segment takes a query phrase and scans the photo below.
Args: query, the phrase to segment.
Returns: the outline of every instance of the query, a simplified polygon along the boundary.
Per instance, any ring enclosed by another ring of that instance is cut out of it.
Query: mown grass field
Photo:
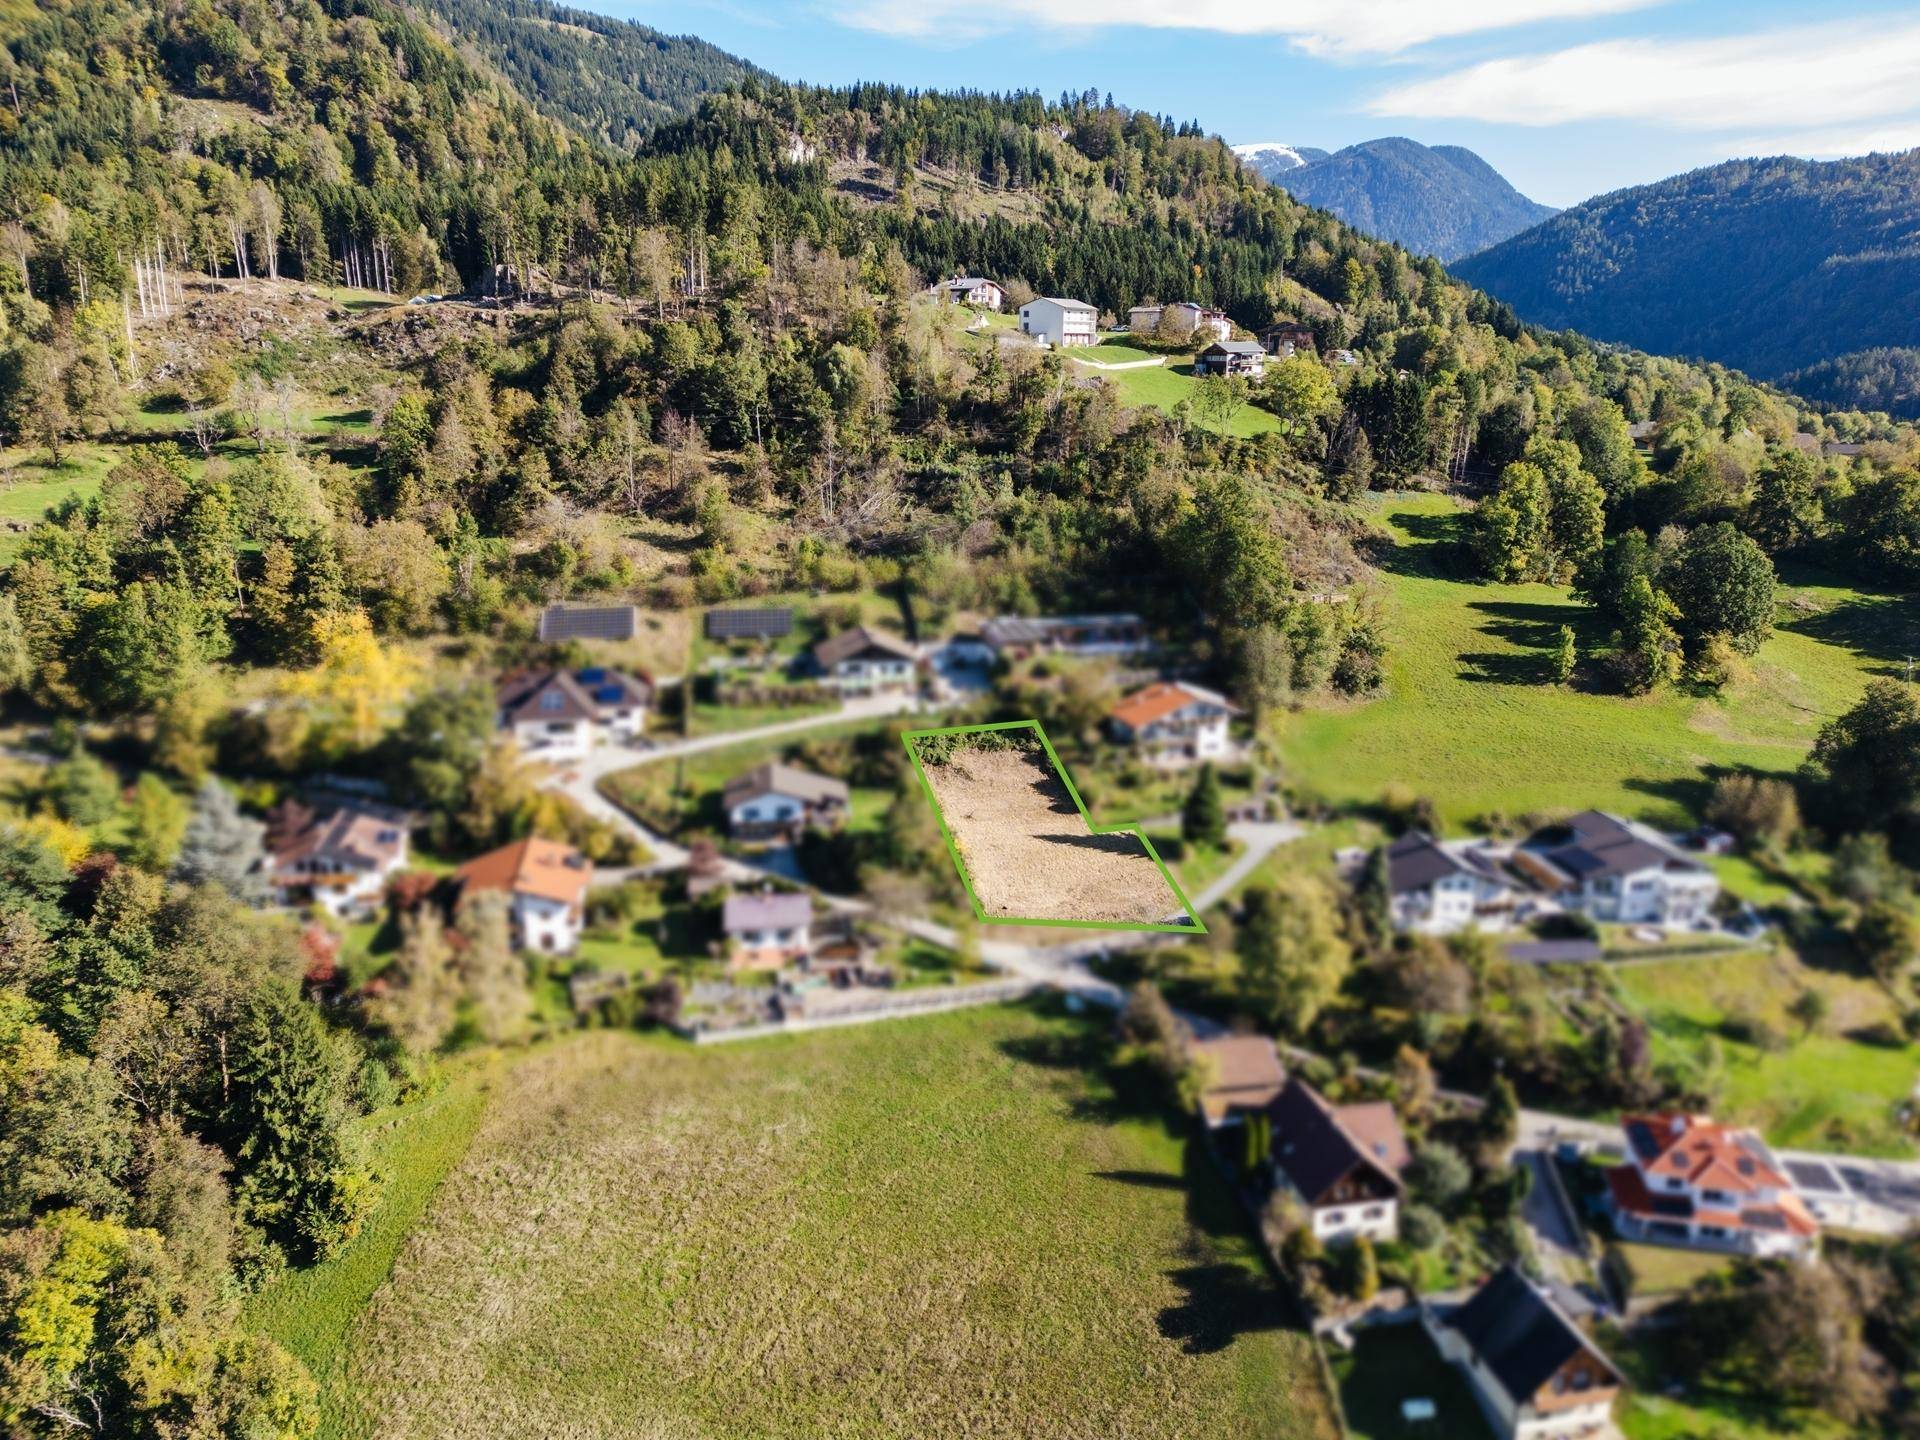
[[[1088,1072],[1094,1024],[1017,1009],[989,1009],[708,1051],[621,1032],[592,1032],[528,1056],[501,1079],[480,1126],[362,1309],[365,1240],[287,1294],[255,1305],[255,1319],[302,1350],[326,1386],[328,1437],[745,1436],[1272,1436],[1331,1440],[1337,1432],[1305,1336],[1293,1328],[1213,1170],[1160,1120],[1134,1113]],[[303,1303],[325,1306],[324,1323],[302,1318]]]
[[[1099,377],[1115,387],[1122,404],[1134,408],[1156,408],[1170,413],[1184,401],[1195,401],[1198,384],[1188,360],[1172,357],[1167,365],[1127,370],[1109,370],[1085,367],[1077,368],[1075,374]],[[1196,409],[1192,417],[1195,424],[1233,437],[1246,438],[1281,429],[1277,416],[1250,404],[1242,406],[1225,427]],[[1095,347],[1102,361],[1111,363],[1109,346]]]
[[[1804,965],[1787,952],[1754,952],[1621,966],[1612,973],[1625,999],[1650,1023],[1657,1061],[1675,1055],[1697,1055],[1709,1036],[1717,1038],[1724,1062],[1718,1118],[1756,1126],[1777,1146],[1903,1156],[1913,1151],[1894,1119],[1894,1106],[1908,1097],[1920,1072],[1920,1045],[1863,1042],[1861,1032],[1887,1023],[1897,1029],[1898,1011],[1885,992],[1870,980]],[[1806,1036],[1786,1012],[1795,997],[1807,987],[1826,993],[1832,1013],[1819,1032]],[[1785,1048],[1769,1051],[1731,1037],[1725,1028],[1735,1015],[1761,1020],[1786,1038]]]
[[[1368,802],[1395,783],[1434,800],[1444,818],[1455,825],[1495,811],[1510,815],[1600,807],[1658,822],[1681,821],[1705,796],[1712,770],[1730,766],[1782,773],[1796,768],[1821,725],[1853,703],[1875,673],[1889,673],[1920,637],[1920,608],[1910,599],[1847,589],[1822,577],[1786,577],[1779,624],[1745,676],[1717,694],[1685,686],[1639,699],[1549,680],[1552,650],[1562,625],[1571,625],[1587,654],[1605,643],[1588,610],[1557,586],[1478,583],[1447,573],[1443,546],[1462,534],[1460,507],[1449,497],[1397,493],[1380,502],[1380,519],[1396,543],[1383,557],[1390,642],[1387,693],[1379,700],[1287,716],[1278,731],[1288,769],[1305,787],[1335,802]]]

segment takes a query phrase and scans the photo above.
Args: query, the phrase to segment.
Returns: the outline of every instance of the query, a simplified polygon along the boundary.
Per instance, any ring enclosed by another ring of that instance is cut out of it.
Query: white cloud
[[[1031,27],[1089,30],[1116,26],[1213,31],[1231,35],[1284,37],[1312,54],[1335,55],[1394,55],[1429,41],[1508,28],[1538,21],[1590,17],[1645,8],[1665,0],[1432,0],[1126,0],[839,0],[831,9],[843,23],[896,36],[938,40]]]
[[[1437,77],[1391,88],[1365,105],[1370,114],[1542,126],[1581,121],[1633,121],[1703,131],[1803,135],[1810,131],[1868,130],[1863,123],[1911,114],[1920,103],[1920,22],[1795,27],[1756,35],[1684,41],[1638,39],[1598,42],[1546,54],[1487,61]]]

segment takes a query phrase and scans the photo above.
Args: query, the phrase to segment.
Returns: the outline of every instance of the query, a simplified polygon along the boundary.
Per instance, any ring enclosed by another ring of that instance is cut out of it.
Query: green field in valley
[[[1789,576],[1782,584],[1780,622],[1745,676],[1717,695],[1686,685],[1639,699],[1550,681],[1551,657],[1560,626],[1572,625],[1586,654],[1606,643],[1587,609],[1557,586],[1483,583],[1455,577],[1443,563],[1444,546],[1462,535],[1461,507],[1447,496],[1402,493],[1379,501],[1380,519],[1396,543],[1381,559],[1390,645],[1386,694],[1377,700],[1286,716],[1278,728],[1289,773],[1306,789],[1332,801],[1372,801],[1393,783],[1430,798],[1453,825],[1493,811],[1509,815],[1599,807],[1654,821],[1678,822],[1694,811],[1716,766],[1788,773],[1798,765],[1821,725],[1855,702],[1872,676],[1887,672],[1920,638],[1920,603]]]
[[[535,1052],[501,1075],[470,1143],[407,1154],[410,1168],[447,1174],[424,1208],[395,1203],[346,1254],[255,1302],[252,1319],[299,1350],[323,1380],[328,1437],[780,1435],[1101,1437],[1238,1436],[1331,1440],[1337,1432],[1305,1335],[1294,1327],[1217,1175],[1184,1136],[1122,1104],[1085,1066],[1100,1044],[1094,1024],[1017,1009],[987,1009],[711,1050],[619,1032],[592,1032]]]
[[[1280,430],[1280,422],[1273,413],[1250,404],[1243,405],[1224,428],[1197,410],[1197,381],[1192,374],[1190,359],[1171,356],[1167,365],[1123,370],[1110,370],[1082,367],[1076,373],[1098,377],[1115,387],[1122,404],[1135,408],[1155,408],[1170,413],[1183,402],[1195,401],[1192,423],[1240,439]],[[1108,360],[1107,347],[1100,347],[1102,360]]]

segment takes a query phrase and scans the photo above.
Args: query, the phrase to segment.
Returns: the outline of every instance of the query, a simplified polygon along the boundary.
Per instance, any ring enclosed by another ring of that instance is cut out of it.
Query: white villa
[[[505,677],[496,690],[497,724],[512,734],[527,756],[563,764],[585,758],[598,743],[637,737],[644,729],[654,690],[650,678],[603,667],[589,667],[574,671],[550,669],[519,672]]]
[[[730,836],[747,841],[795,840],[806,829],[834,829],[844,822],[849,810],[850,791],[845,782],[780,762],[767,762],[737,777],[725,786],[722,799]]]
[[[1224,312],[1192,301],[1160,305],[1135,306],[1129,310],[1129,330],[1136,335],[1163,335],[1171,339],[1184,339],[1198,334],[1217,341],[1231,339],[1233,324]]]
[[[1021,307],[1018,315],[1021,332],[1056,348],[1091,345],[1097,341],[1097,312],[1094,306],[1075,299],[1040,297]]]
[[[1537,916],[1561,912],[1585,915],[1597,922],[1688,928],[1710,918],[1720,885],[1711,868],[1650,827],[1598,811],[1586,811],[1561,824],[1545,827],[1517,846],[1479,839],[1440,840],[1415,830],[1386,848],[1390,909],[1394,928],[1418,933],[1453,934],[1472,926],[1495,932]]]
[[[406,827],[392,817],[346,806],[306,824],[277,847],[267,859],[267,879],[285,904],[308,900],[335,918],[371,916],[378,907],[391,877],[406,865],[410,847]]]
[[[1398,1212],[1404,1189],[1399,1175],[1412,1159],[1391,1103],[1377,1102],[1332,1106],[1310,1086],[1294,1075],[1266,1109],[1271,1124],[1270,1155],[1277,1186],[1298,1198],[1310,1214],[1313,1232],[1324,1244],[1344,1244],[1364,1235],[1377,1243],[1397,1240]]]
[[[1472,926],[1491,931],[1505,930],[1513,918],[1521,888],[1505,868],[1502,851],[1485,841],[1476,839],[1440,841],[1417,829],[1402,836],[1385,849],[1391,922],[1396,930],[1428,934],[1453,934]]]
[[[813,668],[825,683],[840,691],[861,693],[909,689],[915,684],[919,659],[917,650],[907,642],[885,632],[861,627],[837,634],[814,645],[810,652]]]
[[[957,275],[932,287],[948,303],[964,304],[999,311],[1004,303],[1004,291],[995,281],[981,277]]]
[[[584,923],[584,904],[594,870],[583,854],[570,845],[531,836],[470,860],[455,873],[462,899],[481,892],[504,892],[509,898],[510,924],[515,945],[547,954],[569,954],[577,948]]]
[[[1584,1440],[1588,1437],[1618,1437],[1611,1410],[1625,1383],[1618,1370],[1542,1288],[1509,1263],[1464,1303],[1455,1307],[1422,1300],[1419,1320],[1441,1356],[1461,1368],[1494,1434],[1505,1440]]]
[[[1686,927],[1708,918],[1720,887],[1712,869],[1648,826],[1590,809],[1563,824],[1539,831],[1514,852],[1514,864],[1565,909],[1588,915],[1596,921]]]
[[[1784,1167],[1754,1131],[1717,1124],[1706,1117],[1674,1113],[1656,1113],[1622,1118],[1629,1162],[1607,1171],[1608,1204],[1616,1229],[1627,1239],[1686,1248],[1726,1251],[1758,1257],[1809,1257],[1818,1249],[1819,1225],[1800,1198]]]
[[[806,958],[811,947],[812,900],[806,893],[768,893],[731,895],[723,906],[722,929],[727,943],[731,970],[778,969]]]
[[[1230,757],[1232,750],[1229,738],[1229,720],[1241,710],[1218,692],[1184,682],[1157,682],[1129,695],[1108,714],[1108,728],[1116,742],[1135,747],[1148,764],[1177,767]]]

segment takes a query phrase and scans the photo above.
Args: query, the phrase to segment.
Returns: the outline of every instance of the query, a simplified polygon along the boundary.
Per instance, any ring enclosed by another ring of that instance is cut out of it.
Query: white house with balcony
[[[1186,682],[1158,682],[1129,694],[1107,716],[1108,732],[1117,743],[1133,747],[1146,763],[1171,768],[1231,758],[1234,752],[1229,733],[1231,719],[1242,711],[1220,693]]]
[[[586,757],[597,744],[635,738],[644,731],[654,691],[650,677],[597,666],[575,670],[545,669],[516,672],[502,680],[496,690],[497,721],[530,757],[566,764]]]
[[[917,679],[920,652],[911,644],[884,631],[859,626],[820,641],[811,648],[809,656],[812,672],[824,683],[843,693],[869,693],[912,689]]]
[[[1480,839],[1443,841],[1416,829],[1396,839],[1385,851],[1390,920],[1397,931],[1448,936],[1472,927],[1490,931],[1505,930],[1513,920],[1525,887],[1506,869],[1500,849]]]
[[[1364,1236],[1377,1243],[1397,1239],[1398,1212],[1404,1189],[1399,1175],[1412,1158],[1391,1103],[1379,1102],[1333,1106],[1296,1075],[1291,1077],[1265,1111],[1270,1128],[1269,1153],[1277,1186],[1297,1198],[1310,1215],[1313,1232],[1324,1244],[1347,1243]]]
[[[1097,341],[1097,312],[1094,306],[1078,300],[1052,297],[1040,297],[1022,306],[1019,312],[1019,324],[1021,332],[1056,348],[1094,345]]]
[[[1721,886],[1713,869],[1649,826],[1591,809],[1561,824],[1543,828],[1514,850],[1511,863],[1562,909],[1586,915],[1597,922],[1687,928],[1709,920]]]
[[[371,916],[379,907],[390,879],[407,864],[409,844],[405,823],[392,816],[348,806],[312,820],[278,843],[268,857],[266,878],[286,904],[306,900],[338,919]]]
[[[1818,1249],[1819,1228],[1784,1167],[1754,1131],[1718,1124],[1706,1117],[1675,1113],[1630,1115],[1621,1120],[1629,1161],[1607,1172],[1608,1205],[1616,1230],[1627,1239],[1677,1247],[1731,1252],[1756,1257],[1809,1257]]]
[[[1004,302],[1004,292],[999,284],[988,278],[973,276],[956,275],[949,279],[938,283],[933,289],[948,303],[963,304],[999,312]]]

